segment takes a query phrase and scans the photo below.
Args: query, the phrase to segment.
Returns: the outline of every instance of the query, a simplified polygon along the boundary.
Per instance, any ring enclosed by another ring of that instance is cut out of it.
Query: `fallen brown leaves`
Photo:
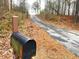
[[[43,19],[44,18],[39,15],[38,17],[44,20],[42,21],[46,21],[45,22],[53,25],[59,28],[67,29],[72,30],[70,29],[75,30],[79,30],[79,24],[75,24],[73,21],[74,17],[73,19],[73,16],[52,16],[54,15],[50,16],[53,18],[50,19],[46,18],[48,19]]]
[[[21,22],[20,23],[19,29],[20,28],[19,30],[21,30],[19,31],[26,35],[30,37],[35,39],[37,44],[37,53],[35,57],[33,58],[36,59],[79,59],[79,58],[74,55],[67,50],[61,45],[47,34],[44,30],[40,28],[36,25],[34,24],[29,20],[24,20],[26,21],[22,20],[20,17],[21,21],[20,19]],[[7,19],[5,20],[1,20],[0,23],[0,59],[13,59],[13,52],[11,47],[10,46],[10,37],[12,32],[11,31],[11,15],[7,15]],[[22,16],[23,15],[18,13],[18,15]],[[24,23],[25,22],[25,25]]]
[[[32,21],[26,20],[26,24],[25,22],[26,28],[26,33],[27,31],[26,35],[30,36],[30,37],[35,39],[37,44],[37,53],[35,59],[79,59],[78,57],[77,57],[73,54],[64,48],[64,46],[63,46],[56,41],[47,34],[44,30],[40,28],[36,25],[31,22]]]
[[[10,45],[10,40],[11,38],[10,37],[12,33],[12,16],[14,15],[18,15],[19,17],[18,21],[19,19],[20,21],[19,20],[21,30],[25,28],[21,28],[23,25],[22,21],[23,23],[22,16],[25,16],[23,14],[19,12],[16,12],[12,11],[14,12],[8,12],[3,16],[5,16],[5,20],[3,17],[1,21],[0,19],[0,59],[13,59],[13,51]]]
[[[10,40],[11,32],[11,28],[7,25],[9,24],[10,25],[7,20],[1,20],[0,23],[0,30],[1,28],[0,33],[0,59],[12,59],[13,55],[12,54],[12,50],[10,46]]]

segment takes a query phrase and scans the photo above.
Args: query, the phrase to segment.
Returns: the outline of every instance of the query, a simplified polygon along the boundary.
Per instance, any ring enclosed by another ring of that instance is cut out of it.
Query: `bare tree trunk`
[[[12,0],[8,0],[9,7],[8,5],[8,8],[10,12],[12,9]]]
[[[69,16],[70,14],[70,5],[69,3],[68,14]]]
[[[63,10],[64,6],[64,2],[62,2],[62,7],[61,12],[62,16],[64,14]]]
[[[79,9],[79,0],[76,0],[76,7],[75,18],[75,23],[76,25],[79,21],[78,19]]]
[[[13,7],[12,6],[12,0],[10,0],[10,9],[11,11]]]
[[[73,7],[72,16],[76,15],[75,14],[75,8],[76,10],[75,4],[76,6],[75,0],[73,3]]]
[[[9,1],[9,12],[11,9],[11,4],[10,0]]]
[[[68,15],[70,15],[70,7],[71,3],[70,5],[70,0],[68,2]]]
[[[41,10],[41,0],[39,0],[40,7],[39,12],[40,14]]]
[[[65,16],[66,8],[66,0],[65,0],[64,9],[64,14]]]
[[[60,0],[58,0],[58,6],[57,15],[59,15],[60,9]]]

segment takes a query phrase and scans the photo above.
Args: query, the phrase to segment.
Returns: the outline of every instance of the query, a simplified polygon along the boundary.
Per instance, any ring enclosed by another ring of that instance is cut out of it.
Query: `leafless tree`
[[[37,13],[40,8],[40,4],[36,1],[37,2],[34,2],[32,7]]]
[[[76,7],[75,18],[75,24],[79,22],[79,0],[76,0]]]

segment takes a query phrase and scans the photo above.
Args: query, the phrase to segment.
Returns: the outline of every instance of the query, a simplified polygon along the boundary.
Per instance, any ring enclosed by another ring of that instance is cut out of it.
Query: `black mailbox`
[[[35,40],[31,39],[27,37],[22,36],[22,34],[18,32],[13,32],[12,36],[11,37],[11,45],[13,49],[16,53],[16,54],[19,58],[20,59],[31,59],[31,57],[36,55],[36,44]]]

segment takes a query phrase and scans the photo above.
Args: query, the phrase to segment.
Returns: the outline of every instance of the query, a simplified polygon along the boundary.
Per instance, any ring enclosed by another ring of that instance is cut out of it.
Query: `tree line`
[[[63,15],[74,16],[74,18],[73,18],[75,23],[79,22],[79,0],[46,0],[45,4],[46,2],[45,7],[45,11],[48,13],[58,15]]]
[[[43,10],[45,14],[45,17],[47,17],[46,14],[48,15],[49,14],[60,15],[73,16],[73,21],[74,23],[78,23],[79,21],[79,0],[45,0],[45,9]],[[37,0],[37,4],[35,5],[34,3],[34,5],[36,9],[34,9],[38,11],[40,8],[37,7],[41,6],[38,4],[41,4],[41,0]]]
[[[28,0],[16,0],[17,4],[14,3],[14,0],[0,0],[0,12],[2,16],[3,12],[2,11],[6,10],[9,11],[13,11],[11,10],[17,11],[21,11],[19,12],[26,13],[28,15],[27,5],[26,1]]]
[[[79,6],[78,8],[79,4],[79,0],[45,0],[45,9],[44,10],[45,14],[50,14],[59,15],[63,15],[74,16],[74,18],[73,18],[75,23],[79,22],[78,18],[79,20]],[[14,4],[13,1],[14,0],[0,0],[0,10],[1,10],[5,9],[9,10],[9,11],[13,9],[16,10],[26,13],[28,16],[28,3],[26,1],[28,0],[15,0],[20,4],[18,5]],[[42,9],[41,8],[40,5],[42,0],[35,0],[37,1],[33,4],[33,8],[38,12],[38,10]],[[0,12],[1,12],[2,11],[0,11]]]

